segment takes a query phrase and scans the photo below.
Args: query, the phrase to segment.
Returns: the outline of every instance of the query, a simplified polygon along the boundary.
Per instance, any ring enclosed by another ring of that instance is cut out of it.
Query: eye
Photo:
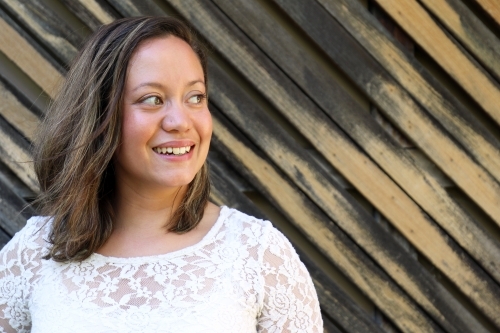
[[[202,103],[206,98],[206,95],[204,94],[196,94],[198,95],[194,95],[188,98],[188,103],[197,105]]]
[[[154,106],[162,105],[163,103],[162,99],[160,97],[156,96],[150,96],[141,100],[141,103],[143,103],[147,105]]]

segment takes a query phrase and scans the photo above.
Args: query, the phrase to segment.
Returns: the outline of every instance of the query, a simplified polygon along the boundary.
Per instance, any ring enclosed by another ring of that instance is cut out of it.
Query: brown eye
[[[201,104],[205,98],[205,95],[201,94],[200,94],[192,96],[188,99],[188,103],[193,104]]]
[[[148,105],[155,106],[162,105],[163,103],[161,99],[157,96],[151,96],[142,100],[142,103],[144,103]]]

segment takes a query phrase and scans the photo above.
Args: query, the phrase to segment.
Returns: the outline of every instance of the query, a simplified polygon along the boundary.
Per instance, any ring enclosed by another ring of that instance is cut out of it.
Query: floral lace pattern
[[[288,332],[322,332],[322,320],[316,294],[310,277],[288,240],[267,221],[262,221],[224,206],[216,223],[209,232],[199,243],[177,251],[161,255],[135,258],[115,258],[94,254],[83,262],[59,263],[41,258],[46,252],[46,239],[50,226],[43,217],[31,218],[26,225],[0,252],[0,333],[21,332],[89,332],[163,332],[167,333],[194,332],[263,332],[267,333]]]

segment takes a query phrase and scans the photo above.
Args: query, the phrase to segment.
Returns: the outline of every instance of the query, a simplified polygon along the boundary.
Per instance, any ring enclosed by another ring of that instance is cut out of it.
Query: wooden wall
[[[327,332],[500,332],[500,0],[0,0],[0,247],[36,212],[30,207],[18,213],[36,194],[37,186],[30,162],[30,143],[37,124],[67,68],[85,37],[100,25],[120,17],[140,15],[174,15],[186,19],[211,46],[210,71],[210,106],[214,121],[214,135],[209,157],[213,184],[213,200],[270,220],[291,239],[312,274],[320,299]]]

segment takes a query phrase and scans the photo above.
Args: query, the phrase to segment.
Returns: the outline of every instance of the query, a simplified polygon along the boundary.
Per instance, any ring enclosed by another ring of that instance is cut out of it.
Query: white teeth
[[[162,154],[167,154],[182,155],[189,152],[191,148],[191,146],[188,146],[184,147],[174,147],[176,148],[170,147],[156,147],[152,149],[157,153]]]

